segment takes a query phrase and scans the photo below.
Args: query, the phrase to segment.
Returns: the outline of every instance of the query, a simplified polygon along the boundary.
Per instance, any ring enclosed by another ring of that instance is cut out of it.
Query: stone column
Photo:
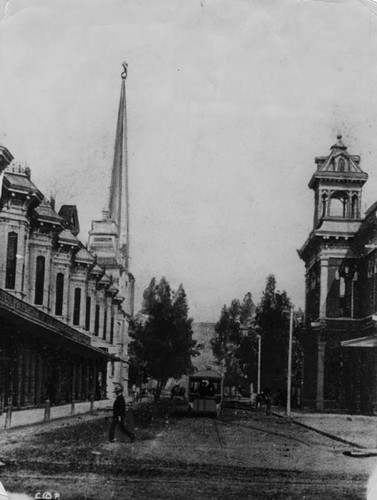
[[[319,317],[322,319],[326,318],[327,312],[327,306],[328,284],[328,259],[321,259],[320,264],[320,292],[319,303],[320,301],[319,308]]]
[[[317,370],[317,376],[316,399],[316,411],[324,411],[324,381],[325,359],[325,341],[318,339],[318,343]]]
[[[331,190],[329,190],[327,194],[328,194],[327,208],[326,212],[326,216],[330,216],[331,210],[331,202],[333,191]]]

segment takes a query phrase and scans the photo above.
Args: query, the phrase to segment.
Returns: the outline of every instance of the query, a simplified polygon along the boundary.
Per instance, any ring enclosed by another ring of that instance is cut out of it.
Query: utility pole
[[[258,339],[258,365],[257,384],[257,394],[260,394],[261,390],[261,335],[259,334],[257,335]]]
[[[288,360],[288,364],[287,387],[287,399],[286,416],[289,417],[291,416],[291,388],[292,366],[292,349],[293,327],[293,307],[291,307],[290,310],[290,318],[289,337]]]

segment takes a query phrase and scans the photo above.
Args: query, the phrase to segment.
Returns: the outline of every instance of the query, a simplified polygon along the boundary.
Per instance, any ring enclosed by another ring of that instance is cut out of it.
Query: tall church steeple
[[[109,218],[116,223],[118,229],[117,248],[119,257],[121,255],[125,269],[128,270],[129,250],[130,237],[129,236],[129,201],[128,176],[127,128],[126,86],[126,80],[128,72],[128,65],[124,62],[123,67],[120,99],[116,132],[111,180],[109,198]]]

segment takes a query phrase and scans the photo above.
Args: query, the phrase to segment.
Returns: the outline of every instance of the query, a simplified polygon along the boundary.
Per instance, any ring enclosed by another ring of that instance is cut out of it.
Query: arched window
[[[39,255],[36,260],[36,268],[35,291],[35,299],[34,303],[37,305],[42,305],[43,303],[44,288],[45,272],[45,257]]]
[[[18,235],[14,232],[9,232],[8,235],[7,249],[6,272],[6,280],[5,287],[9,289],[14,289],[15,287],[16,276],[17,258],[17,251]]]
[[[345,172],[345,162],[343,158],[340,158],[338,164],[338,168],[339,172]]]
[[[79,325],[80,323],[80,317],[81,297],[81,289],[79,288],[75,288],[74,295],[74,303],[73,320],[73,324],[75,325]]]
[[[58,273],[56,277],[56,287],[55,308],[55,315],[60,316],[62,315],[63,307],[64,284],[64,274],[62,273]]]

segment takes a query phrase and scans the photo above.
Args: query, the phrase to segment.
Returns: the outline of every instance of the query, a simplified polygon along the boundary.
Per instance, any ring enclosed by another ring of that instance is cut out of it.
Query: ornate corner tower
[[[354,307],[352,294],[353,282],[357,277],[355,261],[359,256],[353,253],[353,243],[354,237],[360,228],[362,221],[361,208],[362,188],[369,176],[360,168],[360,156],[348,154],[347,148],[342,141],[342,136],[338,134],[338,142],[331,147],[330,155],[315,158],[317,169],[309,183],[309,187],[314,190],[314,214],[313,229],[303,247],[298,251],[300,258],[305,261],[306,269],[306,312],[308,321],[315,321],[332,317],[354,317]]]
[[[330,373],[335,366],[340,366],[333,349],[339,342],[353,335],[355,326],[360,315],[359,287],[361,255],[357,243],[359,231],[362,225],[361,203],[363,186],[369,176],[360,168],[360,156],[349,154],[342,140],[342,136],[338,134],[337,141],[330,149],[330,155],[314,158],[317,168],[308,185],[314,192],[314,212],[313,229],[304,245],[297,253],[305,263],[306,277],[305,303],[306,315],[306,332],[303,339],[305,355],[304,398],[315,401],[317,410],[323,410],[325,400],[332,398],[335,389],[331,385],[331,379],[335,380],[336,376]]]

